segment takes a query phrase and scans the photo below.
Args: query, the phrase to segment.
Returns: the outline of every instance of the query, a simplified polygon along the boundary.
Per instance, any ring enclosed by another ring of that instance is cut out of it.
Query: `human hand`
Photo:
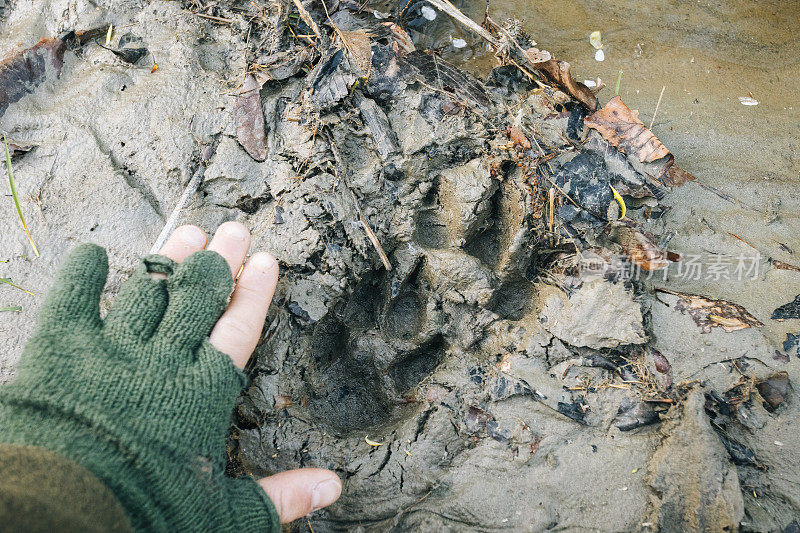
[[[242,267],[250,245],[249,232],[239,223],[222,224],[206,249],[206,233],[192,225],[178,228],[157,255],[146,256],[122,287],[106,317],[100,318],[99,301],[109,271],[106,251],[96,245],[79,245],[65,260],[44,304],[36,332],[27,344],[14,381],[0,387],[0,442],[42,448],[61,455],[90,471],[113,492],[136,530],[226,531],[279,530],[279,526],[336,501],[342,486],[335,473],[321,469],[292,470],[257,481],[247,477],[236,479],[225,476],[225,438],[237,397],[247,382],[241,370],[257,344],[278,277],[278,264],[270,254],[257,253]]]
[[[278,264],[273,256],[264,252],[257,252],[250,257],[239,275],[229,305],[212,330],[209,340],[218,350],[230,356],[234,364],[240,369],[245,366],[258,342],[275,289],[279,273]],[[333,503],[339,498],[342,484],[336,474],[328,470],[313,468],[304,468],[280,473],[258,481],[278,510],[282,523],[287,523]],[[159,253],[179,263],[195,252],[206,249],[219,253],[229,265],[233,276],[239,273],[250,246],[250,234],[246,227],[236,222],[227,222],[220,226],[206,248],[206,232],[195,226],[182,226],[176,229]]]

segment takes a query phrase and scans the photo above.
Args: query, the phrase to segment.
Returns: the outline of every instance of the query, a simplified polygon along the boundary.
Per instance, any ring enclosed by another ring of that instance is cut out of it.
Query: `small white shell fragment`
[[[593,80],[587,79],[583,82],[586,87],[592,88],[597,86],[597,83]]]
[[[599,50],[603,47],[601,36],[601,31],[594,31],[589,35],[589,40],[593,47]]]
[[[432,8],[426,5],[427,6],[422,6],[421,11],[422,16],[426,19],[430,21],[431,21],[435,20],[437,15],[435,10]]]
[[[595,54],[595,60],[599,62],[600,62],[604,61],[605,57],[604,53],[602,49],[598,49]]]
[[[749,96],[747,96],[741,97],[740,95],[739,100],[742,105],[753,106],[760,104],[757,100]]]
[[[467,44],[465,40],[460,38],[457,38],[452,40],[452,44],[454,48],[460,49],[465,47]]]

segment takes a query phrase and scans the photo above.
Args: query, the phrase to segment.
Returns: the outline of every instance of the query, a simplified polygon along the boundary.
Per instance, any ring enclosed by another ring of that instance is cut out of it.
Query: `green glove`
[[[113,491],[137,530],[177,531],[280,531],[279,517],[268,497],[252,478],[236,479],[225,477],[226,435],[237,396],[247,382],[230,358],[208,343],[208,335],[225,308],[233,284],[226,260],[216,253],[202,250],[179,265],[157,254],[146,257],[123,288],[105,320],[99,316],[99,300],[108,273],[106,252],[96,245],[81,245],[69,256],[43,308],[38,329],[25,349],[16,380],[0,388],[0,442],[37,446],[56,452],[87,468]],[[152,279],[151,272],[166,274],[168,279]]]

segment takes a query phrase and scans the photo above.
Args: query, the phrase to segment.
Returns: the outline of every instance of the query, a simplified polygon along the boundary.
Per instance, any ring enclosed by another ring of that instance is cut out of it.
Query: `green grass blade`
[[[615,96],[619,95],[619,91],[623,72],[624,71],[620,70],[616,84],[614,95]]]
[[[10,152],[9,152],[7,140],[4,135],[5,158],[9,182],[13,200],[19,217],[25,232],[37,258],[40,255],[33,239],[29,231],[20,206],[18,195],[16,190],[11,162]]]
[[[0,307],[0,312],[7,312],[11,311],[16,312],[21,312],[23,307],[19,306],[7,306],[5,307]]]
[[[35,295],[34,293],[19,286],[14,283],[9,279],[0,277],[0,283],[4,283],[9,285],[17,289],[27,293],[31,295]]]

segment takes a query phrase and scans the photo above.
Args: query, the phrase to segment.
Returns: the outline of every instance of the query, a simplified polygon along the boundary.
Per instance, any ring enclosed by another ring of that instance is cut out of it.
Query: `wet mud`
[[[246,22],[219,23],[191,14],[191,5],[174,2],[74,3],[33,2],[6,12],[0,36],[3,53],[62,31],[111,22],[138,37],[153,55],[132,65],[96,45],[65,55],[62,73],[12,105],[0,119],[0,127],[17,145],[31,147],[13,158],[28,220],[43,256],[33,258],[10,202],[0,208],[2,272],[37,295],[10,293],[25,311],[2,316],[0,379],[10,380],[41,299],[63,254],[79,241],[95,241],[109,248],[112,274],[102,308],[107,309],[138,256],[147,251],[191,176],[202,166],[205,182],[181,219],[208,229],[233,218],[251,227],[254,247],[278,256],[283,274],[261,341],[248,368],[252,381],[236,408],[229,445],[231,474],[264,474],[313,465],[336,470],[345,482],[339,503],[291,526],[297,530],[330,531],[442,530],[771,531],[787,529],[798,514],[798,438],[792,426],[800,408],[793,385],[799,377],[797,348],[784,333],[797,331],[797,318],[772,321],[771,312],[794,299],[797,272],[771,268],[768,257],[798,263],[791,253],[756,238],[763,219],[694,184],[658,193],[658,202],[627,197],[632,216],[657,236],[676,235],[668,245],[685,256],[700,249],[735,256],[743,245],[699,209],[742,218],[747,240],[764,251],[762,276],[748,284],[687,282],[675,274],[630,280],[574,273],[575,245],[561,233],[562,226],[584,228],[588,236],[617,206],[607,193],[591,211],[568,213],[560,196],[554,230],[549,229],[547,195],[551,182],[567,186],[569,169],[584,164],[573,155],[588,133],[569,119],[580,110],[558,91],[500,71],[477,78],[432,55],[399,52],[390,35],[372,41],[372,74],[354,89],[353,65],[326,55],[315,67],[266,82],[258,93],[263,110],[264,136],[258,152],[243,148],[235,110],[246,66],[271,47],[269,26],[283,23],[282,14],[268,8]],[[704,331],[680,305],[678,292],[728,299],[743,305],[766,325],[725,332],[725,321]],[[787,249],[797,250],[792,194],[770,184],[783,197],[776,229]],[[701,181],[722,187],[691,162],[690,140],[672,131],[661,138]],[[375,22],[342,4],[332,17],[344,32]],[[526,172],[535,147],[551,156],[539,175]],[[533,132],[527,149],[511,141],[507,126]],[[387,269],[366,229],[374,233],[391,267]],[[796,182],[797,172],[780,174],[783,185]],[[239,21],[236,9],[214,13]],[[665,217],[644,216],[663,208]]]

